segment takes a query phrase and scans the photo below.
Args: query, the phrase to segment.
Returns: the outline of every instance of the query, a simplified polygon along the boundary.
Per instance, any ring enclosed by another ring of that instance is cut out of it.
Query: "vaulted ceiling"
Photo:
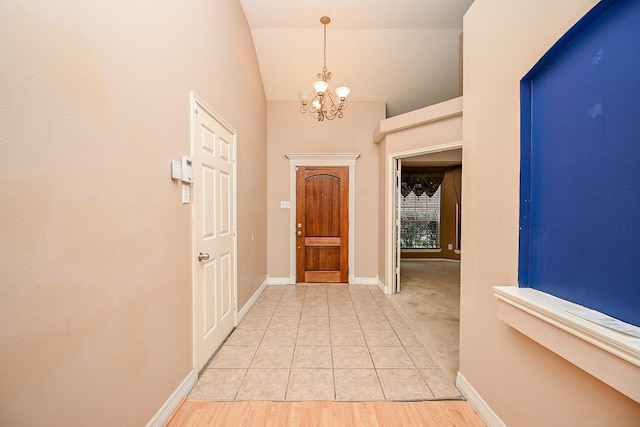
[[[462,18],[474,0],[328,0],[324,2],[301,0],[241,0],[253,37],[267,100],[297,100],[297,94],[304,90],[312,92],[311,84],[323,67],[323,27],[319,20],[321,16],[329,16],[332,21],[327,27],[327,68],[334,74],[330,83],[332,88],[344,85],[351,88],[350,101],[386,101],[388,118],[462,95],[460,70]]]

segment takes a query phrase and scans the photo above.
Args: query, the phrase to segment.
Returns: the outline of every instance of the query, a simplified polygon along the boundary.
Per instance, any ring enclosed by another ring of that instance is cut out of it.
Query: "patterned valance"
[[[412,192],[418,197],[425,193],[428,197],[432,197],[438,189],[442,182],[444,175],[444,170],[440,169],[426,168],[403,168],[401,174],[401,193],[405,198]]]

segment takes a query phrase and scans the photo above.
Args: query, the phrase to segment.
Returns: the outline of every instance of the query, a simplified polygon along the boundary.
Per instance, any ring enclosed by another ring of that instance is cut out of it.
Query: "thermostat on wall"
[[[181,163],[181,179],[183,182],[192,183],[193,181],[193,162],[191,158],[187,156],[182,156]]]

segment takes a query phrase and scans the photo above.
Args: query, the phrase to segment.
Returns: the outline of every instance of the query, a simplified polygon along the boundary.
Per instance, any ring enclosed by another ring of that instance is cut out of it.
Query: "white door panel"
[[[193,130],[194,192],[194,231],[195,243],[194,260],[195,282],[195,339],[194,348],[196,368],[199,372],[233,328],[235,323],[236,300],[236,247],[235,224],[236,219],[235,178],[235,132],[212,112],[203,102],[194,95]],[[205,259],[199,260],[198,254],[202,254]]]

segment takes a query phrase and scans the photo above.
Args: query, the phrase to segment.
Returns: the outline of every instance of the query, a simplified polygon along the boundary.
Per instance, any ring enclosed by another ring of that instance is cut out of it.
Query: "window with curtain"
[[[412,192],[406,197],[401,197],[401,249],[440,249],[440,187],[434,195],[430,197],[425,194],[417,196]]]
[[[442,171],[434,171],[426,169],[403,169],[401,183],[400,211],[401,227],[400,239],[402,249],[440,249],[441,198],[440,193],[442,180],[444,175]]]

